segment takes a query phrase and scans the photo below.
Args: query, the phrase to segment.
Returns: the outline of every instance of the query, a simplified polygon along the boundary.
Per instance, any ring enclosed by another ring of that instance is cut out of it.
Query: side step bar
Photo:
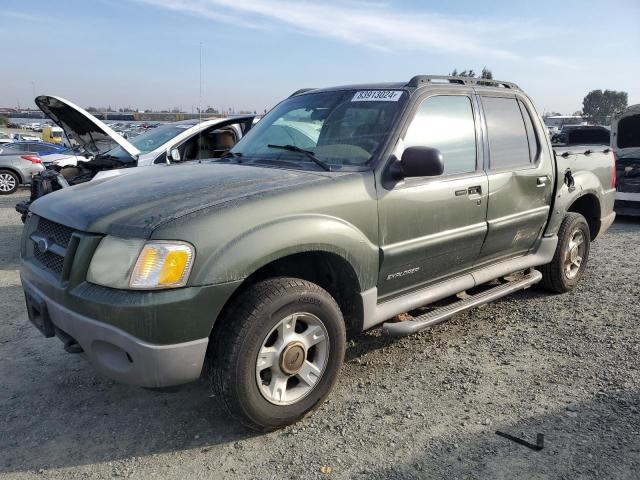
[[[509,282],[498,286],[443,307],[437,309],[408,321],[392,323],[384,323],[382,328],[384,333],[394,337],[406,336],[423,330],[446,320],[456,314],[467,310],[490,302],[519,290],[525,289],[539,282],[542,278],[542,274],[536,270],[531,270],[522,279]]]

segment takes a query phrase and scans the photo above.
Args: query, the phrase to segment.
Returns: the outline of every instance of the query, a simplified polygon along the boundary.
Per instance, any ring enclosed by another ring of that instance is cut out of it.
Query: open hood
[[[101,121],[80,107],[60,97],[43,95],[36,98],[35,103],[52,121],[62,128],[69,139],[75,142],[88,153],[95,156],[110,150],[118,145],[134,158],[141,152],[125,139]]]

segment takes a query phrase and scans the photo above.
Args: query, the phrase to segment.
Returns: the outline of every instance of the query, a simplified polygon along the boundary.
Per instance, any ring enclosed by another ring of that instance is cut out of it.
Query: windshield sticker
[[[399,100],[402,94],[402,91],[384,90],[366,90],[357,92],[352,99],[352,102],[365,101],[388,101],[395,102]]]

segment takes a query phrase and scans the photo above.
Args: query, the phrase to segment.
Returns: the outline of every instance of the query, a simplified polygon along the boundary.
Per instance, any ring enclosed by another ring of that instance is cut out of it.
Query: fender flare
[[[363,232],[353,225],[339,218],[320,214],[302,214],[278,219],[255,226],[217,248],[204,262],[192,282],[193,285],[202,285],[232,282],[244,279],[262,267],[274,261],[290,255],[307,252],[327,252],[340,256],[352,266],[358,280],[361,292],[376,285],[379,260],[379,249]]]

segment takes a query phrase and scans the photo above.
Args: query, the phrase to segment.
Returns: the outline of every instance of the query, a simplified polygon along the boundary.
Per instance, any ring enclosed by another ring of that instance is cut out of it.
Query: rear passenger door
[[[544,138],[540,138],[541,126],[532,106],[526,99],[507,94],[503,96],[480,95],[484,119],[483,130],[485,141],[485,158],[489,158],[486,167],[489,193],[487,213],[488,233],[479,257],[479,263],[502,257],[506,258],[523,254],[534,247],[547,221],[553,189],[553,162],[549,155],[543,151]]]

